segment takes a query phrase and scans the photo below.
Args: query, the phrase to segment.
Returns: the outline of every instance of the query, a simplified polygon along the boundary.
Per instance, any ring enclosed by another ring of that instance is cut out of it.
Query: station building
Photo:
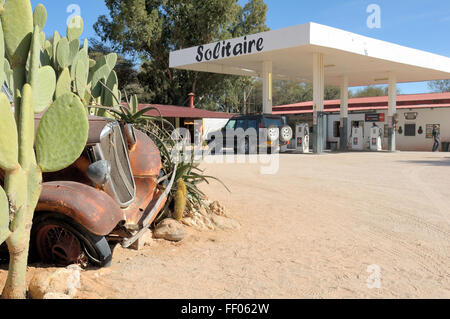
[[[431,151],[434,142],[432,134],[433,127],[437,125],[440,131],[442,151],[448,151],[447,142],[450,142],[450,92],[448,93],[437,93],[402,95],[397,95],[397,120],[395,124],[396,148],[401,151]],[[351,140],[351,128],[356,125],[363,128],[364,144],[364,149],[369,149],[370,129],[374,124],[381,128],[383,135],[382,144],[384,150],[388,150],[388,96],[353,98],[348,100],[348,115],[349,125],[347,129],[347,137]],[[324,102],[324,121],[323,134],[325,138],[323,148],[334,150],[341,149],[341,133],[340,124],[341,100],[330,100]],[[273,106],[273,114],[285,116],[289,124],[293,127],[300,123],[308,123],[309,127],[313,128],[313,101],[308,102],[277,106]]]
[[[194,71],[260,77],[263,81],[263,112],[270,115],[273,111],[272,84],[274,79],[302,82],[309,82],[313,84],[312,119],[314,153],[322,153],[326,144],[334,142],[325,133],[335,126],[334,114],[325,110],[324,92],[326,85],[341,86],[341,95],[339,117],[340,132],[339,147],[343,150],[348,149],[349,133],[352,129],[352,119],[357,109],[350,118],[348,93],[349,87],[388,84],[388,98],[382,102],[387,105],[384,121],[379,122],[387,124],[387,131],[383,126],[388,151],[395,151],[409,146],[410,140],[401,132],[408,130],[407,135],[412,134],[414,121],[424,121],[416,124],[418,135],[426,134],[426,126],[430,120],[425,120],[426,112],[435,112],[437,108],[416,112],[422,114],[414,120],[409,120],[417,108],[408,107],[408,120],[405,119],[405,110],[397,108],[397,83],[417,82],[450,79],[450,58],[443,56],[360,35],[320,24],[310,22],[305,24],[207,44],[200,44],[196,47],[186,48],[171,52],[169,64],[171,68]],[[360,120],[366,116],[359,113]],[[382,109],[375,109],[377,114]]]

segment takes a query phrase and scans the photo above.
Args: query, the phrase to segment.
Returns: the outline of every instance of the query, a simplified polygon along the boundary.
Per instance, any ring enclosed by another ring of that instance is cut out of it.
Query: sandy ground
[[[340,298],[450,298],[450,153],[352,153],[348,154],[302,155],[281,154],[278,174],[262,176],[259,164],[203,164],[206,173],[220,177],[232,190],[231,195],[216,183],[203,187],[210,199],[222,201],[230,216],[243,225],[239,231],[200,232],[189,230],[189,235],[183,242],[175,244],[158,240],[140,252],[115,248],[112,267],[107,269],[94,269],[83,272],[80,298]],[[0,286],[4,283],[5,271],[0,269]],[[32,265],[29,277],[39,269]]]

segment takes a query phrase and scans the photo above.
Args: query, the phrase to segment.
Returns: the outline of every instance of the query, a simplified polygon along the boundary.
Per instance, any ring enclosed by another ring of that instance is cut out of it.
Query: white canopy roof
[[[323,53],[325,69],[325,83],[331,85],[341,85],[343,75],[348,75],[349,86],[359,86],[377,84],[383,84],[388,82],[388,72],[395,72],[398,83],[450,79],[450,58],[382,41],[326,26],[314,23],[309,23],[301,25],[266,32],[171,52],[170,57],[170,68],[228,74],[257,76],[262,77],[263,67],[263,62],[272,61],[273,79],[300,81],[313,81],[313,53]]]

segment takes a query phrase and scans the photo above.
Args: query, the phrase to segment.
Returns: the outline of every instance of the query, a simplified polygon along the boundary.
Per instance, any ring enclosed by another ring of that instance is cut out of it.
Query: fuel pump
[[[370,150],[373,151],[382,151],[382,129],[379,127],[374,123],[373,126],[370,131]]]
[[[363,128],[358,126],[354,126],[352,129],[351,140],[352,150],[363,150],[364,148],[364,139]]]
[[[296,150],[301,153],[308,153],[309,151],[310,139],[310,134],[309,127],[307,123],[296,124],[296,132],[295,136]]]

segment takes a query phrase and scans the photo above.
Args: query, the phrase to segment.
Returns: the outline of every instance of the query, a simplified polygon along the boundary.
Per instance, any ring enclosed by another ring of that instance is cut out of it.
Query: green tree
[[[450,79],[448,80],[441,80],[428,82],[428,85],[431,90],[435,92],[450,92]]]
[[[350,91],[349,94],[349,98],[371,97],[380,96],[384,96],[388,95],[388,87],[386,86],[368,86],[363,88],[359,89],[355,92],[354,93]]]
[[[101,15],[93,28],[103,41],[110,41],[114,49],[124,53],[136,54],[142,61],[140,72],[138,76],[139,81],[149,93],[149,102],[167,104],[186,105],[188,101],[188,94],[193,91],[197,97],[197,107],[219,108],[223,104],[232,109],[238,108],[238,99],[229,97],[236,95],[237,86],[242,85],[246,87],[253,82],[250,78],[244,78],[241,83],[234,85],[236,77],[217,74],[169,69],[169,55],[172,51],[268,30],[265,23],[266,19],[267,7],[263,0],[250,0],[242,7],[237,0],[187,0],[183,1],[175,0],[104,0],[109,11],[109,17]]]
[[[313,87],[311,83],[298,82],[286,81],[274,81],[273,91],[274,101],[274,105],[283,105],[292,104],[311,101],[313,100]],[[338,87],[330,86],[325,86],[324,99],[329,100],[338,99],[340,95],[340,90]]]

